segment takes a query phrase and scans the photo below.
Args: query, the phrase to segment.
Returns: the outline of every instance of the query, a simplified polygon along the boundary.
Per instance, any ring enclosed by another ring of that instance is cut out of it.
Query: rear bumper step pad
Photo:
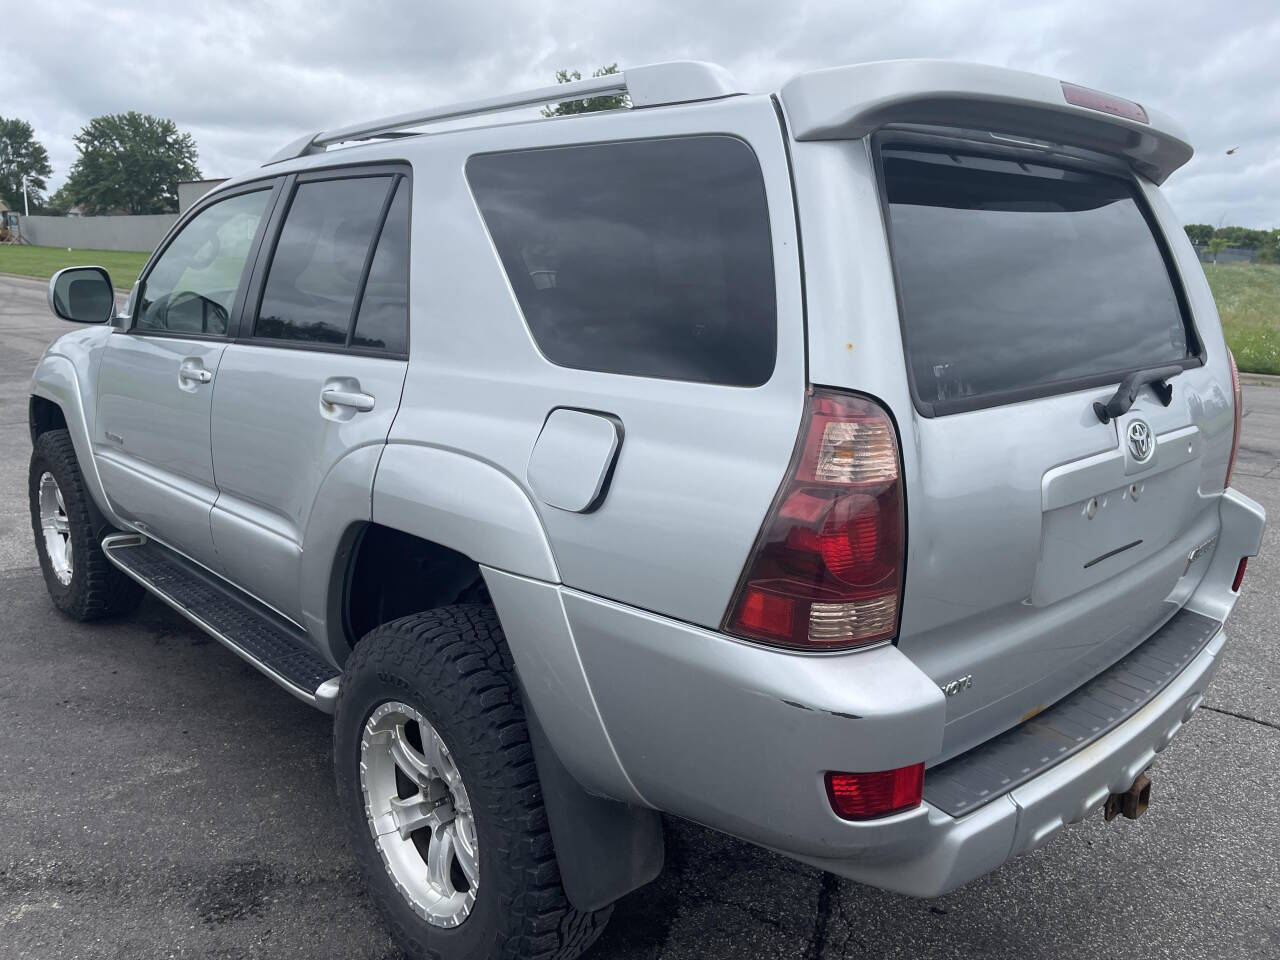
[[[105,537],[102,546],[110,561],[153,593],[298,698],[328,712],[333,712],[338,688],[338,671],[310,648],[301,630],[221,579],[156,542],[131,533]]]
[[[1133,652],[1062,700],[1022,724],[965,753],[926,771],[924,798],[931,805],[954,817],[963,816],[1012,790],[1079,751],[1124,722],[1160,693],[1216,635],[1223,625],[1217,620],[1183,609]]]

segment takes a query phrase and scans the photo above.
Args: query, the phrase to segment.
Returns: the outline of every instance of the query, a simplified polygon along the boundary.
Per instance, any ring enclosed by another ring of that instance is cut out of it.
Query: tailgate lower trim
[[[926,772],[924,800],[952,817],[963,816],[1005,794],[1076,753],[1124,722],[1158,695],[1180,673],[1223,627],[1217,620],[1183,609],[1134,651],[1070,695],[1024,723]]]

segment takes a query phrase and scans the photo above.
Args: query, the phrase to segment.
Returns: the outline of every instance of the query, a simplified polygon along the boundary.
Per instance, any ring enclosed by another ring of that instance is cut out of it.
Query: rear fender
[[[566,893],[578,909],[597,910],[654,878],[663,866],[661,818],[641,797],[622,768],[600,717],[570,629],[561,598],[559,572],[542,524],[526,492],[514,479],[492,465],[454,451],[418,445],[393,443],[385,446],[374,483],[372,520],[460,552],[479,563],[504,631],[522,693],[549,822]]]
[[[375,522],[430,540],[464,554],[477,563],[544,581],[559,582],[558,569],[540,519],[523,488],[505,472],[481,460],[450,450],[408,443],[391,443],[384,448],[373,489],[372,518]]]

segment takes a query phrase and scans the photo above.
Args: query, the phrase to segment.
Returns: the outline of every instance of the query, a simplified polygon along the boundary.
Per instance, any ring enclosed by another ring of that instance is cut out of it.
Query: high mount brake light
[[[1224,487],[1230,486],[1231,477],[1239,446],[1241,432],[1243,405],[1241,384],[1237,365],[1233,355],[1229,349],[1227,351],[1232,382],[1234,413],[1234,428],[1232,444],[1224,483]]]
[[[764,523],[725,620],[724,629],[731,634],[779,646],[810,650],[848,649],[890,640],[897,632],[904,553],[903,499],[896,431],[885,410],[870,399],[817,390],[808,400],[796,457]]]
[[[1064,99],[1069,103],[1143,123],[1149,122],[1145,109],[1138,103],[1100,91],[1065,82],[1061,82]]]

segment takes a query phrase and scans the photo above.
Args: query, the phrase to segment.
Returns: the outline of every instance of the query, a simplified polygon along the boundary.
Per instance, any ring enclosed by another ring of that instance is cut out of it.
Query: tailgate
[[[796,162],[810,299],[809,352],[813,380],[876,394],[894,410],[902,438],[909,544],[898,646],[949,694],[943,758],[953,756],[1039,713],[1130,653],[1180,609],[1205,571],[1218,528],[1218,507],[1231,439],[1230,382],[1219,328],[1200,276],[1194,298],[1184,288],[1171,241],[1186,244],[1148,178],[1161,180],[1191,153],[1180,138],[1155,127],[1143,108],[1097,94],[1097,111],[1069,104],[1058,81],[984,68],[887,64],[848,78],[862,80],[842,113],[834,85],[787,85],[782,98],[798,140],[839,140],[841,134],[865,137],[859,144],[798,144]],[[1093,408],[1110,400],[1126,375],[1161,366],[1173,371],[1155,386],[1140,386],[1131,408],[1104,421]],[[855,234],[819,207],[819,194],[829,208],[847,204],[863,228]],[[868,240],[865,213],[879,212],[884,236]],[[931,80],[913,93],[894,93],[903,78]],[[938,77],[970,84],[948,94]]]

